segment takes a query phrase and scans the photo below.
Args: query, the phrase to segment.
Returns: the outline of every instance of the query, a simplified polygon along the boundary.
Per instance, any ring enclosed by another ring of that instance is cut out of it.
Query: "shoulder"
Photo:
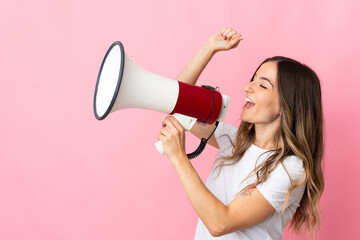
[[[304,172],[303,162],[299,157],[295,156],[287,156],[284,160],[277,165],[270,173],[266,181],[265,185],[269,184],[269,187],[274,188],[279,188],[285,190],[298,183],[302,181],[304,177]]]
[[[303,162],[299,157],[295,156],[287,156],[282,162],[278,164],[275,168],[269,175],[265,182],[258,185],[257,184],[257,188],[261,193],[276,210],[279,214],[283,208],[288,191],[293,185],[298,183],[303,180],[304,174]],[[289,200],[287,205],[300,201],[303,193],[305,184],[303,183],[302,185],[296,188],[291,191]]]
[[[285,171],[291,178],[294,181],[299,181],[303,178],[304,172],[303,162],[301,158],[300,158],[295,155],[290,155],[292,156],[287,156],[280,165],[281,170]]]

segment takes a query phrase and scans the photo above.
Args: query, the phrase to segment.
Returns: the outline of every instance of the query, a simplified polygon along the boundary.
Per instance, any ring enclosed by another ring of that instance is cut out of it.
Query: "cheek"
[[[272,104],[274,111],[280,113],[281,107],[281,105],[280,100],[276,99],[277,100],[274,100]]]
[[[276,96],[270,96],[270,97],[266,99],[262,99],[262,106],[265,108],[262,108],[262,111],[266,111],[269,115],[275,116],[279,114],[281,110],[281,106],[279,98]]]
[[[269,107],[273,108],[279,105],[280,103],[279,98],[276,94],[270,93],[266,94],[259,94],[256,98],[257,102],[261,104],[263,106]]]
[[[272,110],[272,114],[275,116],[278,116],[279,115],[281,110],[281,106],[280,101],[275,100],[271,103],[271,107],[268,108]]]

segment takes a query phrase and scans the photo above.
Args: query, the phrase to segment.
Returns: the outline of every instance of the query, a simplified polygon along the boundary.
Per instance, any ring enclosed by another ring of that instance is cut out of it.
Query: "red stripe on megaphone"
[[[179,81],[179,93],[178,97],[177,102],[173,110],[170,114],[177,113],[192,117],[197,118],[197,121],[205,123],[210,124],[214,123],[217,119],[220,113],[222,103],[222,99],[221,94],[217,91],[215,91],[205,88],[188,84]]]

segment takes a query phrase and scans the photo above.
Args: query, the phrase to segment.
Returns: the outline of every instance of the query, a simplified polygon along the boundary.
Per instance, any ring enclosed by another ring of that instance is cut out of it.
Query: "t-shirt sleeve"
[[[219,155],[229,155],[229,151],[231,153],[233,146],[233,144],[235,144],[236,135],[238,128],[229,124],[223,122],[219,122],[217,129],[215,131],[214,135],[220,149]]]
[[[281,164],[278,165],[273,172],[271,172],[268,178],[264,183],[257,185],[257,188],[265,198],[274,208],[279,214],[283,209],[288,189],[292,185],[289,178],[289,174],[294,184],[298,182],[302,179],[304,172],[302,161],[301,159],[295,156],[290,156],[284,160],[284,166]],[[293,189],[291,193],[286,207],[293,203],[298,203],[302,196],[304,188],[304,184],[294,189]],[[288,174],[287,174],[283,166],[287,169]]]

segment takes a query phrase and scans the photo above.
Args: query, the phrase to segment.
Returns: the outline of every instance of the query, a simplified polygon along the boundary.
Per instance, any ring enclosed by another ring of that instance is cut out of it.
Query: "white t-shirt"
[[[286,173],[283,166],[279,164],[264,183],[258,185],[257,188],[264,197],[276,210],[272,215],[262,222],[256,225],[246,229],[221,236],[216,238],[211,235],[199,217],[195,236],[195,240],[203,240],[214,239],[229,240],[242,239],[257,240],[282,239],[283,234],[283,230],[286,224],[292,217],[300,203],[305,188],[305,184],[292,190],[284,214],[280,215],[286,198],[286,194],[290,185],[290,181],[289,177]],[[251,177],[245,182],[241,183],[257,165],[261,164],[271,153],[252,144],[246,151],[242,159],[233,165],[227,166],[223,166],[219,176],[218,174],[219,168],[215,169],[219,161],[219,157],[231,155],[233,148],[229,138],[235,143],[237,129],[236,127],[220,122],[218,127],[215,132],[215,137],[220,149],[218,156],[210,173],[206,185],[208,188],[224,205],[228,205],[245,186],[255,181],[256,176]],[[284,165],[293,181],[298,182],[302,177],[304,172],[302,160],[296,156],[289,156],[284,161]]]

